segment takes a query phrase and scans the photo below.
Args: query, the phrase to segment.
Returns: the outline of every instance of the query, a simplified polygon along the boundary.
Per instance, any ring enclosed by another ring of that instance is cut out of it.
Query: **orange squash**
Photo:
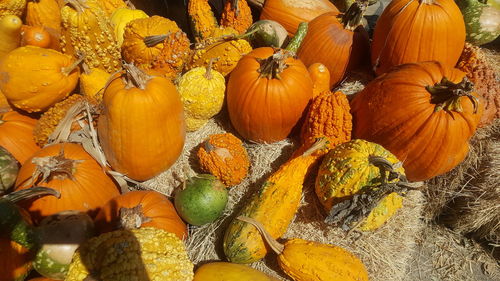
[[[43,48],[48,48],[51,46],[52,42],[50,33],[42,26],[35,26],[23,25],[21,33],[21,46],[25,46],[28,45],[35,46]]]
[[[0,113],[0,145],[9,151],[16,159],[19,163],[23,163],[41,148],[35,144],[33,131],[37,121],[25,115],[20,114],[16,111],[8,111],[10,112]]]

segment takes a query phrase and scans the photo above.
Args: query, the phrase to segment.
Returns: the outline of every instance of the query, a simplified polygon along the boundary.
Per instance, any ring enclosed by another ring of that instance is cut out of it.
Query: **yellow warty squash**
[[[193,264],[189,259],[183,243],[176,235],[157,228],[148,227],[130,230],[119,230],[102,234],[87,241],[75,252],[65,281],[99,280],[114,281],[124,280],[147,281],[157,280],[168,281],[193,281]]]
[[[225,80],[223,75],[216,71],[211,69],[213,63],[211,63],[206,67],[196,67],[187,72],[179,79],[177,87],[182,101],[183,102],[186,120],[186,127],[188,131],[196,131],[206,124],[208,120],[221,111],[224,100],[225,88]]]
[[[27,1],[28,0],[3,0],[1,1],[0,2],[0,19],[2,16],[9,15],[15,15],[20,17],[23,13],[26,7]]]
[[[83,67],[84,71],[80,76],[80,91],[83,96],[87,97],[91,101],[97,104],[101,103],[103,95],[104,89],[111,75],[105,71],[99,68],[89,68],[85,63]]]
[[[147,18],[148,16],[144,11],[137,9],[121,8],[117,8],[113,13],[110,18],[114,28],[115,39],[116,39],[118,46],[122,47],[121,46],[123,42],[123,38],[125,27],[127,23],[135,19],[143,18]]]
[[[16,48],[20,46],[21,40],[21,31],[22,23],[21,19],[17,16],[13,15],[9,15],[0,17],[0,62],[8,53]]]

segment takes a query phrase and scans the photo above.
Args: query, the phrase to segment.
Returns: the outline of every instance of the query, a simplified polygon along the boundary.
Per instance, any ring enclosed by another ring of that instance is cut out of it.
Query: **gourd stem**
[[[136,9],[135,5],[131,2],[133,1],[127,0],[125,2],[128,8],[134,10]]]
[[[85,3],[80,0],[65,0],[64,2],[68,4],[74,8],[78,13],[84,13],[82,12],[86,11],[84,10],[89,8]]]
[[[134,86],[140,89],[144,90],[146,86],[147,81],[149,81],[152,77],[147,74],[134,65],[129,63],[125,63],[124,62],[123,67],[125,70],[127,78],[126,77],[128,89],[129,88],[134,87]]]
[[[2,199],[5,199],[13,203],[16,203],[25,200],[31,199],[36,197],[41,196],[51,195],[55,197],[60,198],[60,192],[51,188],[36,186],[38,187],[33,187],[16,191],[3,196]]]
[[[206,71],[204,75],[204,76],[207,80],[211,80],[213,79],[212,70],[213,62],[217,60],[219,58],[211,58],[209,61],[208,65],[207,63]]]
[[[217,44],[215,43],[220,43],[234,40],[238,40],[249,36],[258,31],[258,29],[257,29],[238,35],[233,34],[220,36],[221,37],[210,38],[210,40],[205,40],[204,42],[198,43],[195,45],[195,49],[203,49],[210,45]]]
[[[297,31],[286,47],[285,50],[289,51],[295,54],[298,50],[302,43],[307,33],[308,29],[308,23],[306,22],[301,22],[298,27]]]
[[[368,5],[368,1],[355,1],[342,16],[341,21],[343,24],[345,29],[349,30],[353,30],[357,28],[361,23],[364,14]]]
[[[442,81],[432,86],[428,85],[426,89],[431,95],[431,103],[435,104],[435,113],[443,109],[449,111],[462,112],[463,110],[460,101],[461,97],[467,97],[472,102],[473,106],[473,114],[477,113],[479,105],[478,99],[472,95],[474,84],[466,77],[459,83],[454,83],[443,76]]]
[[[256,58],[260,65],[259,69],[257,70],[260,74],[259,77],[266,77],[269,79],[281,79],[280,73],[284,71],[288,66],[285,62],[286,58],[293,57],[293,53],[286,50],[280,49],[275,49],[275,53],[267,58],[263,59]]]
[[[275,253],[279,255],[283,252],[284,248],[284,245],[283,245],[278,242],[266,231],[264,226],[259,222],[255,219],[243,216],[238,216],[237,219],[248,223],[256,227],[259,232],[264,238],[264,239]]]
[[[146,36],[143,40],[143,41],[147,47],[151,48],[164,41],[170,34],[170,33],[161,35],[156,35]]]
[[[309,156],[310,155],[318,150],[323,149],[329,144],[329,141],[327,137],[320,137],[322,138],[318,138],[316,142],[308,149],[301,155],[305,156]]]
[[[84,60],[85,56],[86,55],[81,55],[77,60],[70,65],[66,67],[62,67],[61,72],[65,75],[67,76]]]
[[[250,4],[257,8],[262,9],[265,3],[265,0],[247,0],[249,4]]]
[[[130,208],[125,208],[123,207],[119,209],[119,218],[118,227],[121,229],[126,229],[130,230],[133,229],[137,229],[141,227],[143,223],[151,222],[151,218],[145,216],[142,209],[142,204],[138,204],[137,206]]]
[[[391,181],[395,179],[399,179],[403,181],[406,181],[406,177],[402,174],[398,172],[395,170],[395,166],[385,158],[380,156],[370,155],[368,159],[369,163],[379,168],[382,176],[381,182],[384,184],[388,181]],[[400,161],[399,164],[401,164]]]

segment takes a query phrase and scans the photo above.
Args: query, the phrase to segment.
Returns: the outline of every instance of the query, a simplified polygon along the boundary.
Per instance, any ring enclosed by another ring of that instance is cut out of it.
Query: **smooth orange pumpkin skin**
[[[49,32],[45,28],[41,26],[35,26],[23,25],[21,33],[21,46],[30,45],[35,46],[43,48],[50,48],[51,44],[52,44],[51,40],[51,36]]]
[[[292,57],[286,58],[285,62],[288,66],[280,75],[282,79],[269,79],[265,77],[260,77],[258,70],[260,65],[257,59],[264,59],[274,55],[274,50],[268,47],[256,48],[240,60],[230,76],[227,89],[227,104],[231,122],[237,132],[247,140],[270,143],[285,139],[299,120],[313,94],[313,85],[307,69],[301,61]]]
[[[22,276],[26,276],[31,269],[32,265],[31,261],[33,257],[31,253],[27,249],[5,237],[0,237],[0,257],[2,257],[0,260],[0,276],[2,281],[10,281],[21,280]]]
[[[267,19],[268,20],[273,20],[281,24],[288,32],[291,36],[296,33],[298,26],[301,22],[309,22],[321,14],[329,12],[339,12],[337,8],[328,0],[314,0],[310,1],[294,0],[266,0],[262,11],[260,17],[261,20]]]
[[[112,179],[104,172],[102,168],[91,155],[86,152],[80,144],[72,143],[60,143],[44,147],[36,153],[21,166],[16,183],[16,190],[31,188],[31,177],[37,166],[30,161],[36,157],[58,156],[63,147],[65,158],[80,161],[73,170],[73,179],[65,177],[65,178],[52,177],[46,182],[37,182],[36,186],[43,186],[53,188],[61,193],[60,198],[52,197],[48,196],[20,203],[30,214],[33,220],[37,222],[44,217],[66,210],[75,210],[86,212],[93,217],[99,210],[99,208],[110,200],[120,194],[116,185]]]
[[[97,229],[100,233],[109,232],[117,229],[117,224],[119,220],[120,208],[132,208],[141,205],[143,214],[152,220],[144,223],[139,227],[156,227],[175,234],[181,239],[185,239],[188,235],[186,225],[178,215],[174,206],[167,197],[156,191],[132,191],[114,198],[101,208],[94,221]]]
[[[440,110],[434,113],[435,105],[430,102],[431,94],[424,88],[428,85],[432,86],[439,82],[444,77],[455,83],[461,82],[465,74],[457,69],[447,67],[437,62],[426,62],[422,63],[407,64],[396,67],[391,71],[378,77],[367,85],[364,90],[357,94],[351,102],[351,110],[354,125],[353,137],[377,143],[381,145],[395,155],[402,161],[408,179],[412,181],[419,181],[426,180],[447,172],[463,161],[469,150],[468,140],[474,134],[482,115],[483,107],[481,99],[478,112],[474,115],[472,102],[466,97],[461,97],[459,101],[464,111],[460,112]]]
[[[372,65],[377,75],[379,75],[400,64],[435,60],[439,61],[449,67],[454,67],[458,60],[464,47],[466,34],[464,21],[461,12],[453,0],[393,0],[385,9],[377,21],[372,41],[371,58]],[[435,4],[427,4],[423,2],[435,2]]]
[[[114,79],[105,90],[103,98],[104,109],[98,120],[98,132],[102,148],[107,159],[113,169],[135,180],[141,181],[149,179],[164,171],[174,164],[181,153],[185,142],[186,127],[182,102],[180,96],[175,87],[167,78],[159,77],[154,77],[146,83],[144,90],[134,87],[127,89],[124,81],[120,78]]]
[[[41,148],[37,146],[34,140],[33,131],[37,121],[34,119],[25,115],[21,114],[16,111],[9,111],[4,113],[0,113],[0,145],[6,149],[15,157],[18,162],[22,164],[36,152]]]
[[[304,63],[308,67],[314,63],[321,63],[325,65],[330,72],[330,88],[340,83],[345,76],[346,72],[359,66],[369,57],[369,36],[365,29],[360,25],[354,31],[346,29],[339,21],[337,17],[340,14],[336,12],[330,12],[317,17],[309,23],[308,31],[298,51],[297,55]]]

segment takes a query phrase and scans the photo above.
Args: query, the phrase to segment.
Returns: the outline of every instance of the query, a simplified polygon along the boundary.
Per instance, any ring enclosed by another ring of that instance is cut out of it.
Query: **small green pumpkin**
[[[275,21],[271,20],[259,20],[254,23],[248,28],[247,32],[248,36],[247,38],[251,44],[253,48],[264,47],[273,47],[278,48],[282,47],[284,43],[287,38],[288,34],[285,28],[279,23]]]
[[[500,9],[498,6],[498,0],[456,0],[457,3],[463,15],[466,28],[466,40],[475,45],[481,45],[494,41],[500,34]]]
[[[19,164],[15,158],[4,148],[0,146],[0,194],[7,193],[13,186],[16,180],[19,169]]]

